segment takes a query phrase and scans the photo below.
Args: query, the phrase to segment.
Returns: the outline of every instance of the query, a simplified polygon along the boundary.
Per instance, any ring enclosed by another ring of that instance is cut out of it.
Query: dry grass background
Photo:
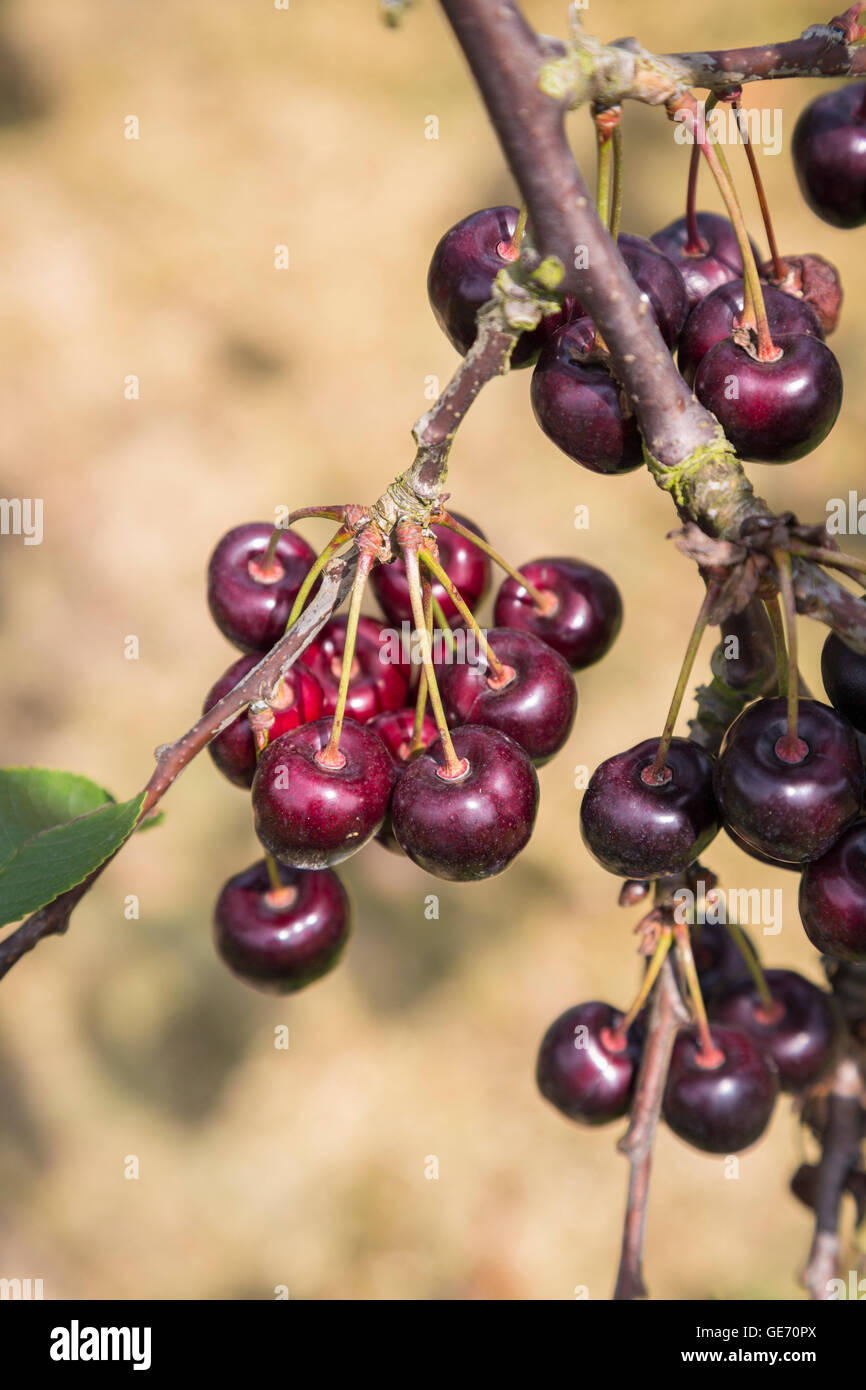
[[[530,414],[526,373],[490,385],[461,431],[452,464],[453,499],[519,562],[539,553],[575,552],[612,570],[627,604],[624,631],[610,658],[580,679],[581,707],[569,749],[542,773],[542,807],[533,844],[507,875],[484,885],[448,887],[373,846],[344,871],[357,908],[355,936],[341,970],[300,997],[280,1002],[244,990],[214,960],[208,930],[212,903],[224,878],[256,857],[247,801],[200,759],[168,797],[165,826],[132,842],[76,915],[68,937],[46,943],[4,982],[0,1040],[0,1276],[43,1277],[46,1297],[267,1298],[282,1284],[297,1298],[570,1299],[577,1284],[604,1299],[612,1286],[625,1175],[611,1132],[575,1129],[537,1099],[531,1074],[539,1035],[558,1011],[584,997],[627,1001],[635,981],[631,914],[615,908],[615,885],[580,848],[572,773],[659,729],[699,593],[696,577],[663,538],[675,518],[645,476],[605,480],[578,469],[543,439]],[[206,614],[201,576],[212,544],[229,525],[313,501],[372,498],[406,463],[428,373],[445,378],[456,361],[426,306],[425,267],[439,234],[466,212],[514,192],[457,52],[432,0],[420,4],[400,33],[383,31],[372,4],[217,0],[115,4],[112,0],[10,0],[0,8],[8,99],[0,103],[0,304],[0,494],[45,498],[44,544],[2,539],[0,759],[79,769],[127,796],[146,779],[153,747],[189,725],[209,684],[233,657]],[[795,1298],[810,1225],[785,1189],[799,1143],[791,1112],[781,1104],[768,1140],[742,1160],[740,1179],[661,1134],[647,1247],[651,1290],[665,1299]],[[821,226],[800,202],[787,152],[763,162],[784,249],[821,251],[842,266],[848,307],[836,340],[849,392],[833,436],[795,467],[752,470],[769,501],[812,518],[861,479],[864,264],[858,237]],[[608,38],[634,32],[657,51],[788,38],[818,17],[802,0],[701,10],[614,1],[591,5],[587,22]],[[659,112],[627,110],[625,227],[646,235],[682,211],[687,157]],[[819,976],[786,877],[785,929],[765,942],[766,959]],[[735,886],[778,886],[777,878],[720,840],[710,858]],[[817,83],[748,90],[747,100],[780,108],[786,136]],[[562,33],[566,5],[539,0],[526,6],[537,27]],[[585,114],[574,118],[575,148],[591,170],[592,135]],[[809,678],[815,682],[819,634],[803,633]],[[424,896],[440,893],[440,921],[424,920]],[[576,505],[590,506],[590,530],[572,529]],[[290,1051],[274,1050],[274,1027],[290,1026]],[[272,268],[276,244],[290,247],[291,269]],[[124,919],[124,897],[140,896],[141,920]],[[141,400],[124,399],[124,377],[140,377]],[[139,636],[140,660],[124,660],[126,635]],[[128,114],[139,116],[140,140],[123,139]],[[423,138],[428,114],[440,119],[439,141]],[[124,1179],[129,1154],[140,1158],[140,1180]],[[439,1156],[439,1181],[424,1179],[429,1154]]]

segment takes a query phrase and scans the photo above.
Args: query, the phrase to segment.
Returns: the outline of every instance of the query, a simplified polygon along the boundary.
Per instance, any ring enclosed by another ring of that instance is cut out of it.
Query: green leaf
[[[36,768],[0,768],[0,926],[19,920],[76,885],[103,863],[132,833],[143,802],[143,794],[119,805],[103,787],[72,773]]]

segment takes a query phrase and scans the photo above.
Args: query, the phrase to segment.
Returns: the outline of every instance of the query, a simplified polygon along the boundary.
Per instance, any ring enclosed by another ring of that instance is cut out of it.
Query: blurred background
[[[356,913],[354,936],[340,969],[299,997],[276,1001],[236,983],[213,956],[209,918],[222,881],[257,857],[247,799],[199,758],[165,801],[165,825],[131,842],[75,915],[67,936],[46,941],[4,980],[0,1035],[0,1276],[43,1278],[45,1298],[270,1298],[283,1285],[294,1299],[531,1299],[608,1298],[615,1274],[627,1166],[613,1151],[622,1126],[592,1132],[571,1125],[537,1096],[532,1079],[538,1040],[556,1014],[585,998],[627,1004],[637,983],[632,912],[616,908],[617,884],[591,862],[580,844],[574,772],[659,731],[701,592],[696,573],[665,539],[675,513],[645,475],[597,478],[560,455],[533,423],[525,371],[489,385],[461,429],[449,475],[453,500],[517,563],[542,554],[575,553],[610,570],[624,594],[626,622],[611,656],[579,679],[581,706],[569,748],[541,773],[542,803],[533,843],[504,877],[464,888],[436,881],[375,845],[344,866]],[[457,359],[429,312],[424,277],[442,231],[474,209],[515,194],[456,47],[433,0],[422,0],[397,32],[381,25],[374,0],[240,4],[239,0],[7,2],[0,4],[0,496],[44,498],[44,543],[0,537],[0,761],[72,768],[128,797],[148,778],[154,747],[186,729],[211,683],[234,658],[205,610],[203,574],[212,545],[232,525],[312,502],[371,500],[412,458],[410,431],[431,375],[444,384]],[[739,1175],[659,1134],[646,1255],[651,1294],[670,1299],[793,1299],[810,1238],[810,1217],[786,1192],[801,1142],[789,1103],[780,1104],[768,1139],[742,1159]],[[848,298],[834,343],[848,384],[842,415],[826,445],[796,466],[750,470],[767,500],[811,520],[861,482],[866,395],[857,389],[864,358],[862,238],[821,225],[800,201],[787,148],[797,113],[821,84],[783,82],[746,90],[746,102],[780,111],[785,149],[762,163],[783,252],[819,251],[840,266]],[[683,8],[616,1],[589,6],[586,24],[608,39],[634,33],[654,51],[736,46],[792,37],[821,16],[801,1]],[[683,212],[688,155],[659,111],[627,108],[624,228],[646,236]],[[762,942],[766,961],[821,975],[797,918],[793,879],[747,860],[721,835],[706,858],[731,887],[785,887],[784,930]],[[525,7],[537,28],[563,34],[567,5],[538,0]],[[765,245],[743,157],[731,153],[754,237]],[[804,674],[817,689],[821,634],[803,623]],[[594,159],[590,120],[573,116],[574,147],[589,177]],[[423,915],[429,892],[440,895],[438,922]],[[720,206],[704,174],[699,205]],[[574,530],[575,507],[589,507],[589,529]],[[141,900],[138,921],[123,916],[129,894]],[[289,269],[273,266],[278,245],[289,248]],[[139,660],[123,656],[129,635],[139,638]],[[288,1051],[273,1046],[280,1025],[291,1032]],[[300,528],[321,545],[329,528]]]

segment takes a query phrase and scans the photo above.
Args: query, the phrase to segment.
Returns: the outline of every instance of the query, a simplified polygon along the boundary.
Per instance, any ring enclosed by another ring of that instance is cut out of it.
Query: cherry
[[[866,656],[853,650],[839,636],[831,632],[826,639],[822,650],[821,663],[822,679],[831,703],[841,716],[861,732],[866,733]]]
[[[410,859],[428,872],[443,878],[462,881],[487,878],[504,870],[529,841],[537,812],[538,782],[532,763],[519,745],[499,731],[477,725],[455,729],[451,737],[457,757],[469,764],[460,777],[444,776],[446,762],[441,739],[410,763],[396,783],[391,805],[392,825],[399,844]]]
[[[676,264],[651,241],[628,233],[621,233],[616,244],[636,284],[648,302],[663,338],[670,349],[675,346],[686,319],[689,307],[688,295],[682,275]]]
[[[771,260],[759,266],[759,274],[773,286],[806,303],[814,312],[824,335],[829,336],[838,325],[843,295],[840,275],[835,266],[823,257],[814,253],[805,253],[798,255],[787,255],[780,258],[783,274],[781,279],[776,278],[776,264]]]
[[[255,829],[264,847],[279,861],[301,868],[320,869],[339,862],[360,849],[377,831],[384,820],[395,777],[391,758],[381,739],[368,727],[348,720],[343,726],[339,746],[341,766],[324,766],[319,756],[330,741],[331,719],[323,719],[300,727],[270,743],[260,757],[252,788]]]
[[[746,967],[743,956],[731,933],[725,924],[708,921],[690,926],[690,937],[693,955],[703,996],[708,1001],[716,994],[743,978]],[[751,938],[744,932],[747,939],[754,949]]]
[[[858,814],[863,787],[863,768],[854,731],[832,708],[814,701],[801,699],[798,708],[798,736],[807,748],[798,762],[786,755],[787,703],[783,697],[756,701],[733,722],[726,734],[716,768],[715,786],[725,823],[751,848],[772,857],[800,863],[823,855],[841,831]]]
[[[277,865],[283,889],[273,889],[264,859],[227,880],[217,900],[214,918],[214,935],[218,953],[238,977],[260,989],[283,994],[299,990],[330,971],[337,962],[350,934],[350,910],[347,895],[336,873],[327,869],[317,872]]]
[[[323,699],[322,689],[312,672],[296,663],[287,671],[273,704],[274,722],[268,730],[269,742],[304,723],[318,719],[322,713]],[[236,786],[248,788],[252,785],[256,764],[255,742],[247,711],[239,715],[209,743],[208,751],[218,769]],[[257,653],[240,657],[212,687],[205,699],[203,713],[208,711],[259,663],[261,656]]]
[[[501,585],[495,601],[494,618],[497,627],[509,627],[530,632],[556,651],[576,670],[584,669],[601,659],[611,647],[620,630],[623,612],[622,600],[617,586],[604,571],[571,556],[534,560],[520,567],[520,572],[548,601],[548,606],[540,612],[523,586],[509,575]]]
[[[802,194],[812,211],[829,224],[843,228],[859,227],[866,222],[866,83],[850,83],[814,99],[803,111],[795,126],[792,141],[792,152],[795,169]]]
[[[858,963],[866,961],[866,820],[859,820],[843,832],[823,856],[807,865],[800,881],[799,908],[802,921],[810,941],[819,951],[842,960]]]
[[[572,728],[577,707],[577,690],[569,667],[563,658],[531,633],[508,628],[495,628],[487,634],[493,652],[504,668],[503,679],[498,679],[481,654],[480,661],[438,665],[437,677],[449,725],[481,725],[499,730],[515,740],[535,763],[545,762],[563,747]]]
[[[829,994],[802,976],[790,970],[771,969],[764,972],[773,1003],[768,1007],[751,979],[744,979],[711,1001],[711,1018],[746,1033],[761,1053],[770,1058],[778,1071],[781,1090],[802,1091],[817,1083],[833,1063],[840,1039],[840,1024]]]
[[[796,860],[792,860],[760,851],[750,844],[734,829],[726,824],[725,831],[729,838],[745,853],[757,861],[778,868],[783,868],[791,871],[802,872],[802,864]]]
[[[429,300],[437,321],[457,351],[465,356],[476,338],[476,312],[492,298],[494,280],[500,271],[512,265],[517,256],[511,245],[518,221],[518,209],[507,205],[482,209],[464,218],[443,235],[436,247],[429,267],[427,284]],[[526,367],[534,361],[548,329],[562,320],[562,314],[557,312],[536,329],[522,334],[516,344],[511,357],[511,367]]]
[[[742,260],[735,232],[731,223],[721,215],[710,212],[697,212],[696,219],[701,246],[697,251],[690,246],[688,222],[685,216],[676,219],[651,237],[651,241],[676,265],[683,279],[691,308],[716,289],[742,275]]]
[[[842,378],[837,359],[823,341],[804,334],[782,334],[773,338],[780,355],[774,360],[760,361],[728,337],[715,345],[702,359],[695,374],[694,391],[701,403],[717,417],[734,449],[744,459],[767,463],[784,463],[800,458],[818,446],[829,433],[840,411],[842,396]]]
[[[438,546],[440,563],[472,612],[480,605],[490,583],[490,562],[485,552],[442,524],[434,524],[431,528]],[[413,621],[405,565],[400,557],[392,562],[374,567],[370,577],[370,584],[387,618],[394,626]],[[452,626],[460,626],[463,622],[451,598],[439,582],[434,579],[432,592]],[[475,523],[457,512],[452,512],[454,519],[486,541],[483,531]]]
[[[531,403],[537,421],[544,433],[569,457],[594,472],[608,474],[629,472],[643,464],[642,440],[634,414],[624,412],[620,389],[608,370],[598,362],[582,361],[587,342],[586,319],[558,329],[542,350],[531,381]]]
[[[264,557],[274,529],[269,522],[243,524],[227,532],[218,543],[209,561],[207,575],[208,604],[215,623],[226,638],[243,651],[267,651],[282,636],[295,598],[315,556],[307,541],[290,529],[284,529],[279,537],[272,567],[264,567]]]
[[[673,738],[660,781],[651,781],[651,769],[661,740],[651,738],[601,763],[590,778],[581,807],[581,829],[584,842],[596,860],[610,872],[626,878],[651,879],[679,873],[697,859],[719,830],[720,819],[713,792],[713,760],[700,746],[686,739]]]
[[[382,740],[392,759],[397,779],[410,761],[410,751],[414,730],[415,710],[408,707],[379,714],[368,720],[368,725]],[[400,847],[394,835],[389,811],[381,828],[376,834],[376,839],[387,848],[400,852]],[[434,719],[426,712],[422,717],[421,734],[421,745],[424,750],[438,738],[438,731]]]
[[[682,375],[689,384],[693,384],[698,367],[711,348],[732,335],[736,319],[744,312],[744,283],[742,279],[734,279],[712,292],[691,311],[678,344],[677,360]],[[771,286],[763,286],[763,296],[771,336],[802,333],[818,338],[823,337],[817,317],[806,302]]]
[[[408,667],[391,660],[384,629],[373,619],[362,615],[359,620],[345,712],[347,717],[363,723],[382,711],[395,710],[403,704],[408,689]],[[347,621],[344,616],[329,621],[300,657],[300,661],[313,673],[322,688],[325,715],[335,711],[342,667]]]
[[[569,1008],[549,1026],[540,1045],[536,1070],[537,1085],[542,1095],[567,1117],[585,1124],[596,1125],[621,1118],[628,1112],[640,1057],[640,1045],[632,1028],[620,1047],[612,1036],[625,1016],[606,1003],[591,1001]]]
[[[772,1063],[764,1057],[746,1033],[727,1027],[713,1027],[712,1040],[724,1058],[716,1067],[703,1065],[697,1028],[688,1026],[675,1039],[663,1101],[663,1115],[670,1129],[681,1138],[702,1151],[719,1154],[736,1152],[753,1144],[764,1132],[771,1116],[779,1088],[778,1077]]]

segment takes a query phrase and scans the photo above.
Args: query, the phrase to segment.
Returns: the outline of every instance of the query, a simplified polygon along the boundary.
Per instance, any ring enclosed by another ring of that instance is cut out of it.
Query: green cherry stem
[[[336,550],[350,539],[350,533],[341,526],[312,564],[297,594],[286,624],[286,632],[292,627],[302,611],[308,596],[319,575],[333,555]]]
[[[337,771],[345,765],[346,759],[339,746],[349,689],[359,620],[366,582],[376,561],[375,549],[359,546],[359,559],[352,587],[347,620],[339,686],[328,744],[314,757],[320,766]]]
[[[780,1016],[781,1006],[773,998],[758,956],[739,923],[727,922],[727,928],[742,957],[762,1002],[762,1010],[764,1021],[773,1021]]]
[[[606,1043],[613,1051],[620,1051],[626,1046],[626,1035],[644,1006],[657,979],[672,943],[672,932],[669,925],[661,928],[656,946],[647,967],[639,990],[630,1008],[617,1028],[607,1031]]]
[[[445,764],[438,774],[445,779],[455,779],[464,775],[468,770],[468,761],[458,757],[453,745],[436,679],[432,656],[432,645],[424,611],[418,549],[421,536],[420,528],[414,523],[404,522],[397,525],[397,539],[405,565],[414,622],[421,644],[429,697],[434,719],[438,728],[443,749]]]
[[[682,664],[662,735],[653,764],[640,775],[647,784],[658,783],[667,780],[665,766],[674,730],[700,643],[720,587],[716,582],[710,582],[692,631]]]
[[[345,506],[324,506],[303,508],[291,513],[283,524],[274,526],[260,564],[256,565],[256,577],[266,582],[269,578],[274,579],[281,577],[282,567],[275,571],[274,566],[276,550],[281,534],[298,519],[309,518],[330,519],[334,521],[343,521],[345,516]]]
[[[544,616],[553,612],[557,606],[557,600],[550,591],[542,591],[533,585],[518,569],[513,566],[484,539],[460,523],[447,512],[434,515],[435,524],[443,526],[469,541],[483,552],[497,565],[524,588],[538,611]]]
[[[437,628],[441,632],[442,637],[452,656],[456,649],[456,641],[453,631],[441,606],[431,588],[431,609]]]
[[[697,193],[701,156],[700,144],[693,140],[690,156],[689,172],[687,186],[686,213],[686,241],[684,249],[686,254],[697,255],[705,253],[708,248],[701,238],[697,217]],[[704,105],[704,117],[712,109],[718,99],[713,92]]]
[[[760,209],[773,267],[773,273],[776,280],[781,281],[785,278],[785,267],[779,252],[770,213],[764,185],[753,146],[749,137],[747,121],[740,98],[731,103],[736,117],[741,140],[747,157]]]
[[[461,616],[473,632],[493,673],[488,679],[488,684],[492,687],[500,688],[508,683],[514,676],[514,670],[497,659],[485,635],[448,574],[426,546],[418,550],[419,559],[426,565],[448,594]]]
[[[782,760],[792,763],[801,762],[808,751],[807,745],[798,735],[798,715],[799,693],[796,604],[793,586],[791,558],[787,551],[777,550],[774,554],[781,594],[787,641],[787,733],[776,743],[776,753]]]
[[[724,1055],[713,1043],[700,984],[692,950],[688,926],[681,923],[675,923],[673,928],[677,949],[677,953],[685,975],[693,1011],[698,1030],[700,1041],[699,1064],[707,1068],[717,1067],[724,1059]]]
[[[774,645],[779,693],[783,697],[787,697],[788,691],[788,661],[783,620],[777,594],[771,598],[764,600],[764,605],[772,630]]]
[[[620,123],[615,126],[613,133],[613,186],[609,228],[611,237],[615,243],[618,237],[621,221],[623,198],[623,135]]]
[[[604,133],[597,123],[596,129],[597,135],[597,180],[596,201],[599,217],[604,225],[608,225],[610,204],[612,156],[613,151],[611,138],[609,133]]]
[[[790,554],[814,560],[823,565],[837,568],[845,573],[856,582],[865,588],[866,561],[846,553],[825,547],[812,546],[804,543],[794,542],[789,547]]]
[[[526,229],[528,210],[526,204],[521,204],[515,230],[509,242],[500,243],[497,249],[499,256],[510,262],[516,261],[519,257],[523,239]]]
[[[423,722],[427,704],[428,686],[426,669],[422,668],[420,675],[416,700],[412,735],[409,753],[410,757],[423,750]],[[433,617],[433,601],[432,586],[426,575],[422,582],[422,601],[427,633],[432,639]]]

